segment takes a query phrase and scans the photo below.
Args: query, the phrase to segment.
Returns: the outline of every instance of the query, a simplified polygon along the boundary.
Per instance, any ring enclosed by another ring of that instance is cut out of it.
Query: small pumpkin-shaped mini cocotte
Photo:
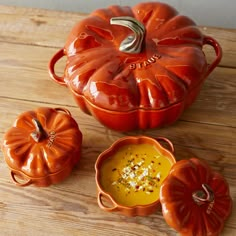
[[[82,141],[82,135],[76,122],[71,116],[70,112],[68,110],[60,108],[48,108],[42,107],[32,111],[27,111],[20,115],[16,120],[12,128],[11,128],[5,133],[2,146],[2,150],[7,164],[11,170],[11,175],[14,182],[20,186],[26,186],[32,184],[39,186],[46,186],[57,183],[65,179],[70,173],[74,165],[79,161]]]
[[[172,168],[167,178],[163,181],[160,192],[160,199],[162,206],[163,215],[167,223],[182,235],[191,236],[207,236],[209,235],[214,236],[219,235],[223,228],[225,220],[229,217],[232,209],[232,200],[229,191],[229,187],[225,179],[218,173],[212,170],[206,162],[195,158],[178,161]]]
[[[53,56],[49,64],[49,74],[54,81],[69,88],[80,108],[87,113],[94,115],[101,123],[110,128],[121,131],[152,128],[168,125],[177,120],[182,113],[196,98],[203,82],[221,60],[222,53],[220,46],[213,38],[203,35],[191,19],[178,13],[174,8],[166,4],[158,2],[144,2],[133,7],[119,6],[112,6],[106,9],[98,9],[76,24],[69,35],[64,47]],[[57,76],[54,70],[56,62],[64,56],[68,57],[63,76]],[[216,53],[216,57],[209,66],[202,48],[207,44],[213,47]]]

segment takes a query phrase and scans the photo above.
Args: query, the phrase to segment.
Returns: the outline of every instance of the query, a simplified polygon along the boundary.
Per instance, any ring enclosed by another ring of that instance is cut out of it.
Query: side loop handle
[[[18,186],[22,187],[29,186],[31,183],[32,185],[32,180],[31,179],[25,180],[27,181],[23,183],[22,181],[22,183],[18,181],[16,177],[18,175],[13,171],[9,172],[11,173],[11,177],[14,183]]]
[[[50,77],[56,82],[60,84],[61,85],[66,86],[66,84],[63,77],[61,77],[57,75],[56,76],[55,69],[55,64],[64,56],[65,56],[64,50],[63,48],[61,49],[53,56],[49,62],[48,67]]]
[[[104,210],[108,212],[112,212],[116,211],[118,206],[114,203],[109,195],[105,195],[104,193],[100,192],[99,191],[97,199],[99,207]],[[106,206],[103,201],[102,198],[103,197],[104,197],[114,205],[111,207]]]
[[[219,63],[221,61],[222,57],[222,49],[219,43],[213,38],[209,36],[205,36],[203,40],[203,45],[206,44],[207,44],[213,47],[215,52],[216,56],[215,60],[208,66],[208,71],[207,69],[206,77],[210,74]]]
[[[175,150],[174,149],[173,143],[168,139],[163,137],[157,137],[156,140],[159,141],[163,141],[167,143],[170,151],[172,153],[174,153]]]
[[[70,111],[68,109],[64,108],[61,108],[59,107],[54,109],[57,111],[60,111],[65,113],[69,115],[70,116],[72,116]]]

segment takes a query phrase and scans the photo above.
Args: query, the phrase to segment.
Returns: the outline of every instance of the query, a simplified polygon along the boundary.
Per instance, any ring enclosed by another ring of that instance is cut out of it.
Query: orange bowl
[[[118,140],[109,148],[99,155],[95,165],[97,190],[98,190],[97,199],[99,207],[105,211],[110,212],[119,212],[124,215],[129,216],[145,216],[154,213],[160,205],[159,194],[161,183],[167,176],[171,168],[176,162],[174,155],[174,148],[172,143],[167,138],[161,137],[156,138],[156,139],[145,136],[139,136],[135,137],[131,136],[127,136]],[[159,141],[167,143],[168,149],[162,146]]]

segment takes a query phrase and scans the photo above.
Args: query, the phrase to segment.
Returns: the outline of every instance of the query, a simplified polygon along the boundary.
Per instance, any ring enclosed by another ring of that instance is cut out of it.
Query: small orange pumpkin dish
[[[225,220],[228,218],[232,210],[232,200],[229,191],[229,187],[225,179],[218,173],[212,170],[206,162],[195,158],[178,161],[172,168],[167,178],[163,182],[160,191],[160,199],[162,206],[163,215],[167,223],[182,235],[191,236],[199,236],[208,235],[215,236],[219,235],[223,228]]]
[[[173,156],[174,148],[170,140],[163,137],[159,137],[155,139],[145,136],[128,136],[119,139],[109,148],[99,155],[95,165],[98,194],[97,198],[99,207],[105,211],[110,212],[119,212],[127,216],[146,216],[155,212],[160,207],[159,194],[161,184],[168,174],[172,165],[176,162],[174,155]],[[169,149],[164,148],[159,142],[165,142]]]
[[[60,108],[48,108],[42,107],[32,111],[28,111],[18,116],[13,126],[5,133],[2,145],[2,150],[7,164],[11,171],[11,175],[13,182],[19,186],[26,186],[32,184],[39,186],[48,186],[62,181],[69,175],[74,165],[79,161],[82,141],[82,135],[76,122],[71,116],[70,112],[68,110]]]

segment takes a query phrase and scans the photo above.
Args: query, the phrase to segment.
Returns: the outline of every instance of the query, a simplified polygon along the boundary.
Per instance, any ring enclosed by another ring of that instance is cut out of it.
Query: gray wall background
[[[236,0],[162,0],[162,2],[165,2],[175,7],[182,14],[186,15],[193,19],[198,25],[221,27],[230,28],[236,28]],[[132,6],[140,2],[149,2],[150,0],[97,0],[0,0],[0,5],[8,5],[28,7],[42,8],[56,10],[60,10],[77,12],[84,13],[89,13],[98,8],[102,8],[106,7],[110,5],[128,5]]]

